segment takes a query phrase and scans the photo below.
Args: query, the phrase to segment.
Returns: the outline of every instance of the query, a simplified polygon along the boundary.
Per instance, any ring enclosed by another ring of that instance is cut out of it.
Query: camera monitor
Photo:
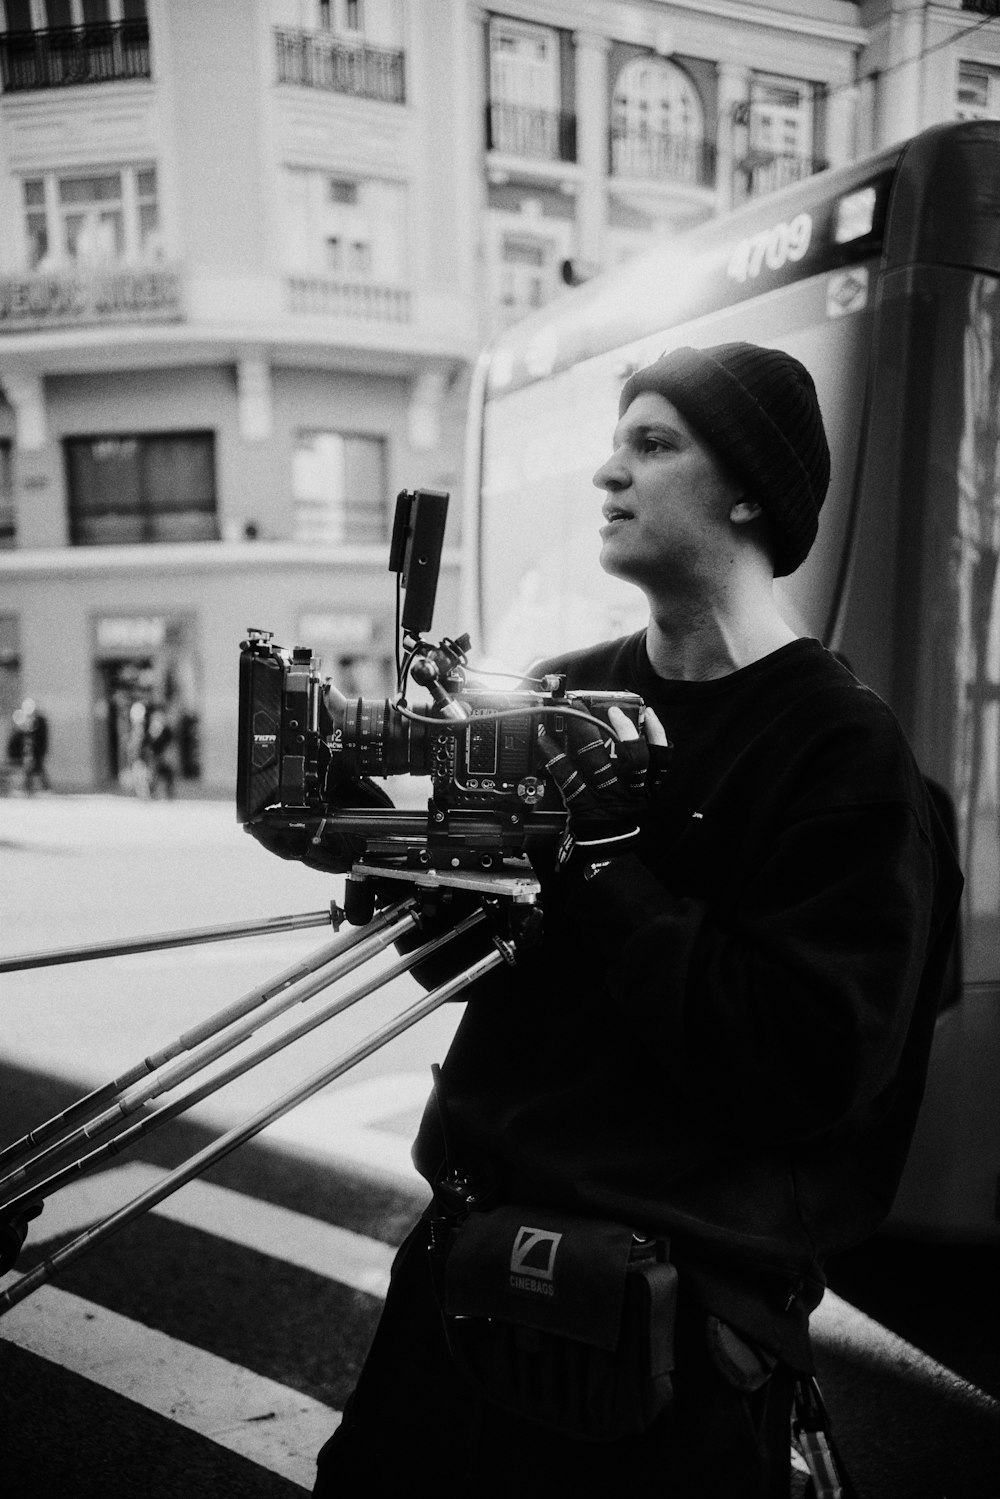
[[[420,489],[400,492],[397,498],[389,558],[389,570],[398,573],[404,594],[401,618],[402,629],[411,636],[417,636],[431,628],[440,566],[449,496],[447,492]]]

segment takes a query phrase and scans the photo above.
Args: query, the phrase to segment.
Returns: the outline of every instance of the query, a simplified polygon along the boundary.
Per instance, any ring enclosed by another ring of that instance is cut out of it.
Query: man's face
[[[601,565],[609,573],[657,590],[698,582],[729,553],[733,537],[730,512],[742,489],[668,398],[649,391],[637,395],[618,422],[613,439],[613,453],[594,475],[594,485],[606,491],[603,513]]]

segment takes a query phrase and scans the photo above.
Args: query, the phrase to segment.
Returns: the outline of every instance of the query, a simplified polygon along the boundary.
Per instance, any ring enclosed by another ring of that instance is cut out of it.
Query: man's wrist
[[[622,851],[623,846],[638,839],[640,829],[636,826],[631,829],[621,833],[603,837],[583,839],[574,838],[575,846],[585,851],[596,852],[608,852],[612,854],[617,851]]]
[[[567,831],[560,845],[557,861],[559,868],[571,867],[584,871],[586,878],[593,878],[593,873],[586,873],[587,869],[593,867],[594,874],[624,854],[635,851],[639,841],[639,829],[636,827],[625,832],[602,838],[579,839]]]

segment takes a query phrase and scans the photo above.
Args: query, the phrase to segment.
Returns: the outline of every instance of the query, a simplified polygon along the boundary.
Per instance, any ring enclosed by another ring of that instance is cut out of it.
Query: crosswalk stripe
[[[193,1180],[152,1210],[163,1217],[270,1256],[377,1297],[384,1297],[394,1250],[385,1243],[299,1213],[202,1180]],[[42,1216],[33,1227],[31,1242],[37,1245],[78,1231],[111,1212],[162,1178],[167,1173],[147,1163],[131,1162],[74,1183],[48,1201]]]
[[[46,1285],[8,1312],[2,1323],[3,1336],[21,1348],[88,1379],[310,1490],[314,1482],[316,1453],[340,1420],[340,1413],[303,1394],[60,1289]]]

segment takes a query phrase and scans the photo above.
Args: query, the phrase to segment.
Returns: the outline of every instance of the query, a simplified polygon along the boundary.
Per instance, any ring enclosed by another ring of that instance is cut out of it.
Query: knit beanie
[[[640,392],[655,392],[670,400],[737,479],[747,484],[746,497],[759,503],[768,519],[775,552],[775,576],[791,574],[805,558],[816,536],[819,511],[827,491],[830,474],[830,455],[813,379],[802,364],[786,352],[736,341],[704,349],[679,347],[634,373],[623,386],[619,408],[620,416]]]

